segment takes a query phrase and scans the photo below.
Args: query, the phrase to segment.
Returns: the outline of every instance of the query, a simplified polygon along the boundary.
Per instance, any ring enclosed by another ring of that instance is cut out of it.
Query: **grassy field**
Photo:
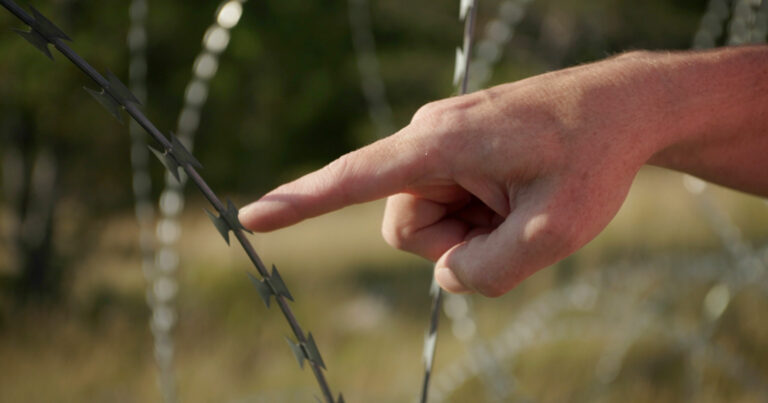
[[[623,209],[605,232],[581,251],[554,268],[540,272],[504,297],[491,300],[475,297],[470,300],[477,331],[472,343],[466,344],[453,335],[451,322],[443,317],[435,372],[436,394],[444,393],[449,402],[494,401],[493,377],[513,392],[505,401],[586,402],[765,401],[768,370],[768,323],[764,318],[768,303],[767,288],[752,280],[739,293],[731,292],[723,315],[709,321],[703,304],[715,284],[736,266],[678,176],[650,168],[642,172]],[[382,202],[357,206],[274,233],[253,236],[254,245],[266,262],[276,262],[297,300],[292,305],[302,325],[313,333],[327,362],[329,382],[351,402],[412,402],[421,386],[421,348],[429,307],[430,264],[386,246],[379,234]],[[0,315],[0,402],[158,402],[148,311],[136,244],[137,230],[131,214],[117,215],[97,229],[98,246],[74,268],[67,299],[56,307],[15,309],[4,298]],[[300,371],[283,337],[291,333],[276,309],[266,310],[244,273],[249,267],[241,250],[225,245],[194,201],[183,218],[182,255],[176,336],[176,364],[179,395],[182,402],[305,402],[318,392],[309,370]],[[724,207],[749,244],[763,247],[768,239],[768,207],[762,200],[711,187],[712,201]],[[546,316],[536,307],[573,289],[583,291],[579,301],[553,302],[546,306],[565,307]],[[493,365],[471,361],[485,347]],[[238,196],[241,205],[250,199]]]

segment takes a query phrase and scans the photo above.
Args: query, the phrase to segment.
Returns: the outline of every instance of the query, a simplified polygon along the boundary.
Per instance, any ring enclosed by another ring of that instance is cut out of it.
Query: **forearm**
[[[655,94],[654,107],[658,116],[656,133],[652,133],[657,148],[648,163],[692,174],[707,180],[750,193],[768,196],[768,69],[768,46],[752,46],[693,53],[645,54],[640,58],[653,75],[647,90]]]

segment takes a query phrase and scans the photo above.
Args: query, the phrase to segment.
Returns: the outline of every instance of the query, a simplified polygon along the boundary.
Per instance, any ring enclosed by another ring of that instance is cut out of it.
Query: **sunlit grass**
[[[304,326],[316,336],[328,367],[330,386],[344,392],[347,401],[385,402],[407,401],[418,394],[421,378],[421,345],[428,315],[430,264],[388,247],[379,236],[382,202],[353,207],[270,234],[253,235],[254,245],[267,263],[276,263],[297,300],[292,305]],[[160,401],[155,385],[151,336],[136,243],[136,227],[129,213],[109,220],[100,230],[97,247],[75,269],[67,301],[58,307],[9,312],[0,323],[0,401]],[[238,401],[308,401],[317,392],[309,370],[300,371],[283,337],[291,333],[277,311],[266,309],[244,274],[250,267],[240,249],[226,246],[194,201],[183,217],[178,327],[175,331],[179,393],[183,402]],[[580,278],[612,262],[642,261],[667,254],[704,254],[720,251],[720,242],[681,185],[681,177],[652,169],[641,172],[624,208],[601,236],[555,269],[544,270],[498,300],[473,299],[479,338],[490,341],[504,329],[521,309],[544,292]],[[535,342],[513,361],[503,363],[522,395],[545,401],[679,401],[684,395],[679,380],[686,375],[681,365],[689,356],[671,350],[672,341],[649,332],[631,351],[616,382],[600,390],[593,371],[606,340],[612,335],[586,333],[581,337]],[[768,307],[767,297],[756,289],[735,297],[714,337],[768,374],[767,325],[755,315]],[[768,208],[761,200],[713,188],[717,201],[728,210],[748,241],[763,245],[768,236]],[[657,320],[687,324],[695,333],[700,320],[701,302],[711,284],[679,284],[674,296],[678,302]],[[741,386],[715,368],[704,377],[711,396],[757,402],[754,392],[739,393]],[[468,349],[451,335],[450,323],[443,319],[436,362],[437,372],[464,356]],[[476,378],[459,387],[452,401],[462,402],[485,396],[484,383]],[[611,326],[611,317],[586,313],[583,320]],[[624,314],[630,319],[640,312],[642,297]],[[616,301],[607,296],[596,303],[602,310]],[[585,323],[572,313],[556,319]],[[651,293],[665,281],[663,276],[644,292]]]

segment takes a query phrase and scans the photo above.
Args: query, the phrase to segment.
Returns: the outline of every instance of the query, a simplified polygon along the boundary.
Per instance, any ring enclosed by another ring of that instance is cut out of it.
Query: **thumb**
[[[240,210],[239,219],[246,228],[261,232],[273,230],[294,224],[308,218],[323,214],[353,204],[379,199],[400,192],[425,173],[427,161],[425,147],[408,135],[407,127],[398,133],[343,156],[323,168],[277,188]]]

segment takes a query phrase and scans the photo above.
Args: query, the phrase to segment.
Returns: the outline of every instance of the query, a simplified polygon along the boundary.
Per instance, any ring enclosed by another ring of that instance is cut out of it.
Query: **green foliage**
[[[316,167],[374,138],[359,85],[349,32],[345,1],[332,3],[276,0],[246,2],[243,21],[233,32],[231,46],[222,59],[203,113],[196,151],[215,187],[256,194],[309,168]],[[0,38],[0,51],[9,56],[0,63],[0,74],[15,79],[0,82],[0,97],[5,111],[12,107],[32,116],[41,141],[55,143],[61,160],[64,196],[106,212],[131,207],[126,129],[117,125],[79,88],[88,82],[72,66],[54,67],[16,36],[6,31]],[[506,52],[495,78],[496,83],[567,65],[584,62],[632,48],[686,48],[703,7],[702,2],[656,0],[641,2],[599,0],[568,2],[543,0],[534,2]],[[453,50],[462,32],[456,21],[457,5],[454,1],[418,2],[397,0],[372,2],[372,16],[383,74],[399,126],[407,123],[414,110],[425,102],[450,95]],[[157,0],[150,2],[149,51],[147,114],[165,131],[173,128],[203,31],[215,14],[215,2],[180,3]],[[73,39],[73,47],[100,69],[110,68],[121,78],[127,77],[127,2],[56,2],[40,0],[34,4],[58,23]],[[496,14],[497,1],[480,3],[479,26]],[[10,28],[19,25],[2,12],[0,25]],[[53,52],[58,64],[63,57]]]

